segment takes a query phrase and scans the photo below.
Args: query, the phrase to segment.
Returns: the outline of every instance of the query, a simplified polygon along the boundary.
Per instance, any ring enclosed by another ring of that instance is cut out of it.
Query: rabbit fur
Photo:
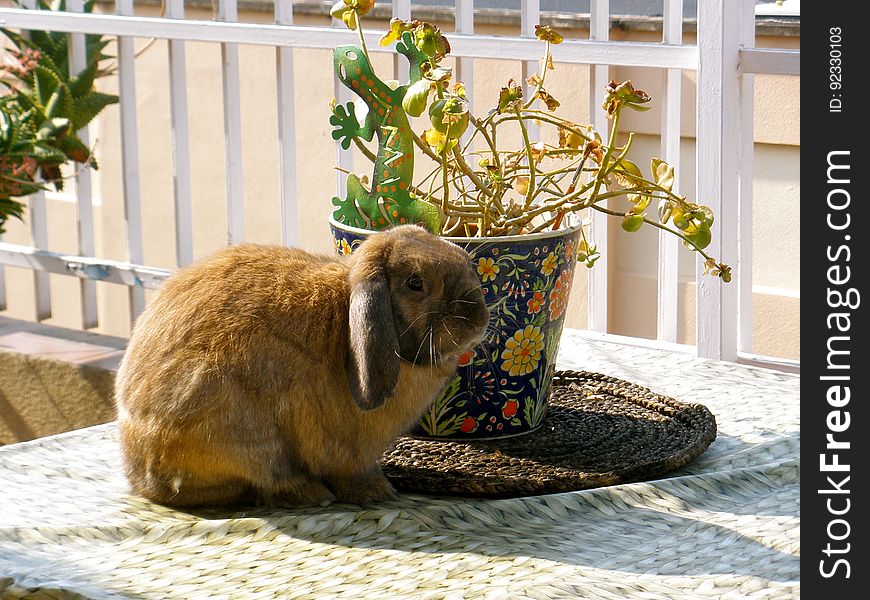
[[[326,505],[335,500],[363,504],[392,496],[395,492],[377,464],[388,444],[408,429],[436,397],[456,368],[457,358],[480,342],[490,316],[467,252],[417,227],[408,225],[373,234],[349,258],[326,257],[284,247],[247,244],[230,247],[176,273],[165,282],[136,323],[116,379],[120,442],[127,476],[136,492],[160,504],[183,507],[263,503],[269,505]]]

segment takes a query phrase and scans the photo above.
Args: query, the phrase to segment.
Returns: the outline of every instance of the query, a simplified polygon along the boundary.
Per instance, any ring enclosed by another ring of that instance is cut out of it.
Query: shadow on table
[[[398,478],[394,469],[387,473],[401,493],[475,500],[526,497],[551,493],[581,491],[622,484],[647,483],[683,478],[689,481],[689,493],[693,495],[699,490],[710,501],[716,501],[718,511],[745,515],[790,517],[797,514],[797,505],[784,502],[776,494],[768,494],[759,501],[747,505],[745,497],[732,496],[732,489],[751,471],[777,470],[779,464],[790,470],[794,461],[799,461],[800,435],[798,431],[783,433],[770,431],[757,434],[768,439],[757,442],[750,442],[735,436],[719,433],[706,450],[683,465],[685,457],[668,454],[668,448],[642,449],[633,456],[627,442],[621,446],[618,459],[613,457],[612,448],[579,448],[568,460],[561,456],[537,453],[535,448],[506,445],[498,448],[499,460],[508,461],[532,459],[542,466],[538,475],[542,478],[564,476],[565,480],[554,484],[554,490],[534,493],[511,492],[510,478],[517,475],[511,471],[504,477],[498,471],[487,475],[489,483],[486,492],[455,492],[462,474],[444,478],[444,483],[455,487],[438,488],[441,467],[421,464],[402,468]],[[691,488],[692,477],[705,478],[704,488]],[[509,491],[501,492],[500,484]]]
[[[754,576],[771,581],[799,581],[799,556],[774,548],[797,523],[786,516],[798,517],[799,464],[784,464],[739,480],[729,489],[720,473],[694,477],[657,480],[653,491],[637,497],[624,486],[553,495],[502,500],[453,499],[412,496],[366,508],[338,504],[324,509],[254,510],[244,515],[262,521],[290,538],[343,547],[446,554],[465,553],[496,557],[530,557],[565,564],[637,574],[656,574],[662,576],[725,575]],[[197,512],[198,518],[211,519],[239,518],[239,513]],[[693,498],[686,485],[697,490]]]

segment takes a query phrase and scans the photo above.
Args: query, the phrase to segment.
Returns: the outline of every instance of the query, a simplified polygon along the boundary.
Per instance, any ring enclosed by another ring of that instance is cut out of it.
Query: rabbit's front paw
[[[392,485],[380,471],[358,477],[341,479],[330,482],[338,501],[360,505],[364,505],[396,497],[396,492]]]
[[[316,506],[324,507],[336,500],[336,495],[326,487],[323,483],[306,478],[300,477],[282,481],[275,489],[264,495],[267,504],[275,506]]]

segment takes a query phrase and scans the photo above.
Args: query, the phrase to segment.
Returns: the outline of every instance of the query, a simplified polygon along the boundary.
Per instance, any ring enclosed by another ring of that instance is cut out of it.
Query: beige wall
[[[799,78],[760,76],[756,78],[755,208],[753,262],[754,352],[799,359]],[[327,224],[335,182],[335,146],[330,134],[328,105],[333,96],[331,51],[298,49],[294,51],[300,247],[328,253],[332,248]],[[207,44],[187,44],[187,61],[192,157],[194,253],[198,258],[226,244],[224,149],[219,46]],[[136,62],[142,206],[146,264],[171,268],[175,260],[166,43],[157,41]],[[280,242],[275,91],[275,50],[247,45],[240,48],[246,239],[258,242]],[[623,233],[614,220],[610,256],[611,305],[610,329],[616,334],[655,337],[656,258],[654,232],[643,230],[634,235]],[[110,107],[92,129],[101,168],[96,177],[97,250],[102,257],[125,259],[118,108]],[[559,65],[548,77],[548,89],[562,102],[564,113],[581,121],[588,121],[588,66]],[[499,87],[510,77],[519,78],[519,64],[494,59],[475,62],[474,101],[478,114],[493,105]],[[694,185],[694,73],[684,74],[681,188],[692,200]],[[127,292],[122,286],[99,284],[101,332],[123,336],[129,335]],[[74,206],[64,199],[49,199],[51,250],[75,253]],[[634,153],[636,162],[642,165],[658,153],[659,110],[628,116],[625,129],[638,132]],[[54,275],[53,324],[73,328],[79,327],[77,281]],[[7,267],[8,317],[33,319],[31,273]],[[680,341],[691,343],[694,335],[693,277],[695,256],[685,250],[681,257]],[[578,268],[567,325],[582,328],[586,325],[586,268]],[[613,79],[630,79],[657,98],[660,94],[660,74],[656,69],[612,69]],[[6,241],[30,244],[27,224],[11,223]],[[758,46],[799,47],[799,37],[759,38]],[[648,41],[657,34],[615,31],[613,36]],[[391,57],[378,55],[374,62],[381,73],[389,72]],[[515,29],[487,25],[478,31],[500,34],[516,33]],[[297,16],[296,24],[326,24],[322,17]],[[242,19],[266,20],[264,13],[243,13]],[[190,10],[191,18],[210,18],[210,12]],[[370,167],[358,156],[355,169],[366,173]],[[107,77],[100,84],[112,91],[115,81]],[[569,31],[567,37],[586,37],[584,31]],[[145,7],[140,14],[154,14]],[[425,167],[418,159],[418,173]]]

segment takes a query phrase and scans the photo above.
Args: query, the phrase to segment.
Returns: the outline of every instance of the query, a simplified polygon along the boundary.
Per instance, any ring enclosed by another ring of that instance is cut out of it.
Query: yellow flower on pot
[[[508,371],[511,376],[524,375],[534,370],[539,362],[543,348],[543,334],[538,326],[528,325],[523,329],[516,331],[512,337],[506,341],[505,348],[501,355],[503,361],[501,367],[504,371]]]
[[[477,268],[477,272],[481,277],[482,282],[485,282],[494,280],[500,271],[500,267],[496,264],[492,258],[485,257],[478,260]]]
[[[558,265],[558,258],[554,252],[550,252],[546,258],[542,262],[541,267],[542,273],[546,276],[551,275]]]

